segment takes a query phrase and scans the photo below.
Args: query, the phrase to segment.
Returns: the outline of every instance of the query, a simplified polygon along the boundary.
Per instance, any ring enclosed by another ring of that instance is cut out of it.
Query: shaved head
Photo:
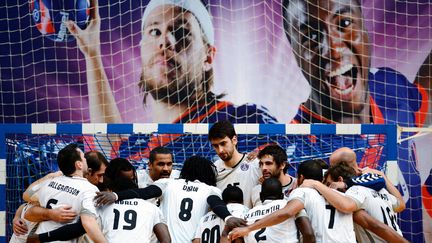
[[[345,163],[356,171],[356,173],[360,173],[361,175],[361,171],[358,167],[356,159],[356,155],[354,151],[352,149],[345,147],[337,149],[333,152],[329,159],[330,163],[330,167],[344,162]]]

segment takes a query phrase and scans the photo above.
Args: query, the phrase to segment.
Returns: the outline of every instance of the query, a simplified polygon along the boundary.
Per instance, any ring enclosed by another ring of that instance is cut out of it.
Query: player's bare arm
[[[29,185],[23,194],[23,200],[27,202],[37,202],[38,200],[37,198],[33,197],[35,187],[38,186],[44,182],[48,180],[50,180],[56,177],[63,175],[64,174],[60,171],[58,171],[56,172],[50,173],[45,176],[41,178]]]
[[[67,26],[71,34],[76,38],[78,46],[82,53],[84,54],[86,62],[86,70],[89,100],[90,121],[96,123],[100,122],[107,123],[121,123],[122,120],[111,89],[103,64],[100,43],[100,30],[101,22],[99,14],[98,0],[92,0],[90,13],[91,19],[89,24],[85,30],[80,29],[74,22],[70,21],[68,22]]]
[[[171,239],[167,225],[163,223],[158,223],[160,224],[157,224],[153,227],[153,231],[155,234],[157,238],[160,243],[170,243],[171,241]]]
[[[28,210],[25,215],[25,219],[26,219],[33,222],[38,222],[51,220],[56,222],[63,223],[68,223],[72,221],[76,218],[77,214],[77,213],[73,211],[71,206],[67,205],[63,206],[62,206],[55,209],[49,209],[38,206],[34,206],[28,209]]]
[[[107,243],[107,241],[101,231],[98,224],[95,216],[94,215],[84,214],[80,214],[81,218],[82,224],[85,229],[88,236],[92,239],[94,243]]]
[[[229,234],[229,239],[232,240],[242,237],[248,234],[249,232],[274,225],[282,222],[289,218],[294,217],[300,210],[304,208],[303,204],[300,200],[294,199],[289,201],[285,207],[273,213],[268,215],[260,220],[250,225],[243,227],[239,227],[232,230]]]
[[[14,217],[13,222],[13,230],[14,234],[19,235],[23,235],[27,233],[28,231],[28,229],[26,223],[21,218],[21,214],[26,204],[22,204],[17,210]]]
[[[316,242],[315,235],[312,226],[308,217],[302,216],[297,218],[296,217],[295,223],[297,228],[300,232],[303,238],[303,242],[307,242],[312,243]]]
[[[344,213],[349,213],[353,212],[357,210],[357,206],[355,202],[350,198],[349,198],[342,194],[328,187],[320,182],[315,180],[305,179],[300,187],[304,187],[313,188],[319,192],[328,202],[338,210]]]
[[[353,214],[353,221],[357,224],[364,228],[369,230],[388,242],[401,243],[407,243],[408,241],[401,236],[394,230],[385,224],[369,215],[365,210],[359,210]]]

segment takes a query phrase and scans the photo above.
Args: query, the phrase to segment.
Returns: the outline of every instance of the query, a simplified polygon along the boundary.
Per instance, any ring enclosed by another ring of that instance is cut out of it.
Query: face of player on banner
[[[264,178],[267,179],[273,177],[278,179],[282,172],[283,174],[283,166],[282,164],[279,168],[274,159],[272,155],[265,155],[263,156],[262,156],[259,162],[259,165],[260,167]]]
[[[212,64],[214,53],[214,49],[205,43],[199,23],[192,13],[183,10],[182,8],[170,5],[164,5],[154,9],[146,20],[142,33],[141,50],[142,72],[140,83],[139,85],[142,91],[151,93],[154,99],[173,104],[187,102],[187,99],[196,99],[204,94],[202,82],[204,81],[204,73],[212,69]]]
[[[369,43],[367,33],[363,25],[361,10],[356,1],[350,0],[312,0],[310,1],[290,1],[288,9],[288,26],[286,32],[299,65],[312,88],[312,99],[331,109],[356,114],[363,110],[364,105],[367,101],[367,85],[369,64]]]
[[[156,154],[155,160],[151,164],[150,161],[148,165],[149,167],[149,174],[151,178],[155,181],[161,178],[169,178],[171,174],[172,170],[173,163],[173,159],[171,154]]]
[[[231,140],[227,135],[226,137],[222,139],[218,138],[213,139],[210,141],[216,153],[219,157],[221,159],[224,161],[228,161],[232,158],[234,153],[236,149],[237,142],[237,138],[235,135]]]

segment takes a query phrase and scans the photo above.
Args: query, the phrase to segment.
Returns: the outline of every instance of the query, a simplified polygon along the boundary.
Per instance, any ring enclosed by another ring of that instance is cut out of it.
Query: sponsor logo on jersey
[[[247,163],[243,163],[240,167],[242,171],[247,171],[249,169],[249,165]]]

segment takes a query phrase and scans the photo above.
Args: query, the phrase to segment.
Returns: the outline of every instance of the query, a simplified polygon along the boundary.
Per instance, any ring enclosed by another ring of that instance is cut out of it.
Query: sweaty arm
[[[401,236],[394,230],[385,224],[369,215],[365,210],[359,210],[353,214],[353,221],[357,224],[364,228],[369,230],[388,242],[397,243],[407,243],[408,241]]]

